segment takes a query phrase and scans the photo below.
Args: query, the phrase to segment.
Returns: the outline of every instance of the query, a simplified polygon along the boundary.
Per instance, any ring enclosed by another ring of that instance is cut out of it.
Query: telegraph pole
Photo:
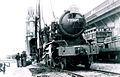
[[[37,32],[36,36],[37,35],[36,39],[37,37],[37,41],[36,44],[37,42],[38,55],[38,60],[39,62],[42,54],[42,48],[43,40],[42,35],[41,31],[42,33],[41,26],[41,12],[40,8],[41,10],[40,5],[40,0],[37,0],[36,13],[35,19],[36,27],[36,34]]]

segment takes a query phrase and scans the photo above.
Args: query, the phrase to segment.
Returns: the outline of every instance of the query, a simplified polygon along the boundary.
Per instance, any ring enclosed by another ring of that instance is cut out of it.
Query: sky
[[[6,56],[7,55],[16,54],[18,52],[23,52],[21,51],[25,50],[25,38],[26,26],[26,22],[27,12],[29,7],[33,7],[35,10],[36,4],[36,0],[0,0],[0,57]],[[52,4],[52,8],[55,14],[55,17],[58,18],[64,13],[64,10],[69,9],[70,6],[73,5],[77,5],[75,6],[79,7],[79,11],[83,14],[85,14],[97,6],[105,0],[40,0],[41,2],[41,6],[43,13],[42,17],[43,16],[45,23],[50,24],[50,22],[54,20],[53,14],[51,10],[51,6]],[[51,1],[51,5],[50,3]]]

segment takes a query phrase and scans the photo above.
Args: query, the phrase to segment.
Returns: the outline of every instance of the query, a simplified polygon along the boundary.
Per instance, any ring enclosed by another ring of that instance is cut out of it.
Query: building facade
[[[35,37],[35,24],[34,11],[31,7],[28,11],[28,15],[26,19],[26,50],[28,55],[30,55],[30,45],[32,42],[32,41]]]
[[[110,27],[114,28],[112,32],[112,36],[116,36],[120,34],[120,0],[106,0],[106,1],[99,5],[95,8],[86,14],[85,15],[86,20],[88,24],[88,26],[87,24],[88,28],[97,27],[99,28]]]
[[[120,62],[120,0],[107,0],[105,1],[101,4],[99,5],[95,8],[86,14],[85,15],[86,20],[87,24],[86,29],[87,27],[87,29],[84,34],[85,36],[86,34],[85,38],[87,38],[88,41],[91,41],[89,40],[94,38],[89,37],[89,38],[86,37],[90,36],[93,36],[89,34],[94,34],[94,32],[96,36],[95,37],[96,41],[98,41],[102,42],[101,48],[100,51],[100,59],[107,60],[115,61]],[[100,36],[96,33],[100,33],[102,32],[102,34],[100,34]],[[95,30],[94,31],[94,26],[97,29]],[[100,31],[96,30],[98,29],[102,29]],[[106,29],[110,30],[106,32]],[[99,42],[96,42],[96,44],[99,44]],[[102,38],[102,39],[99,38],[103,37]],[[98,36],[100,37],[97,37]]]

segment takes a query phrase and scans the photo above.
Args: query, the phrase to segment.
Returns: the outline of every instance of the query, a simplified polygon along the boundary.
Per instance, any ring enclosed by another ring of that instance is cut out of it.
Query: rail
[[[49,68],[52,70],[54,70],[58,72],[62,72],[65,73],[71,77],[85,77],[81,75],[80,75],[68,70],[63,70],[57,67],[53,67],[48,65],[46,65],[42,63],[41,64],[41,65]],[[33,74],[32,73],[33,77],[48,77],[50,76],[43,74],[45,75],[41,76],[38,74],[39,75],[35,74],[37,75]],[[59,75],[60,77],[64,77],[65,76]],[[36,66],[36,65],[35,64],[35,66]],[[57,73],[57,75],[58,75],[58,74]]]
[[[120,75],[120,73],[113,72],[101,70],[91,69],[90,70],[99,72],[111,74],[118,75]]]
[[[81,75],[80,75],[68,70],[63,70],[57,67],[56,68],[52,67],[50,68],[55,69],[56,69],[60,71],[60,72],[64,72],[68,74],[69,76],[74,77],[85,77]]]

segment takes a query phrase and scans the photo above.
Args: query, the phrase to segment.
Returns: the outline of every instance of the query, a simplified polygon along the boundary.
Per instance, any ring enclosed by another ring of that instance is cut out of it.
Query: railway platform
[[[5,73],[1,72],[0,73],[0,77],[32,77],[32,74],[29,70],[30,67],[33,67],[31,66],[23,67],[19,67],[18,69],[16,61],[12,60],[14,61],[7,61],[10,63],[10,67],[6,67],[5,69]]]

